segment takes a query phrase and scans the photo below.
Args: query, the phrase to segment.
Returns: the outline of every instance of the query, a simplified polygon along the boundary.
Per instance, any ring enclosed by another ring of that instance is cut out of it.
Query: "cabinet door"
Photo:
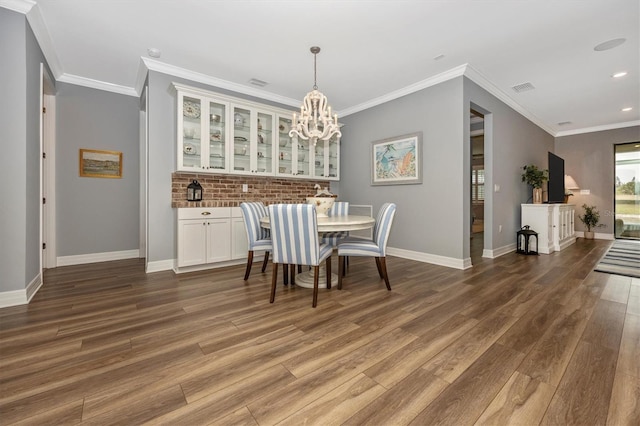
[[[177,166],[179,170],[194,171],[201,170],[203,166],[202,154],[205,149],[208,150],[208,146],[203,146],[202,123],[202,115],[203,111],[202,99],[181,93],[179,93],[178,100],[178,133],[177,137],[178,143],[178,164]]]
[[[247,258],[248,252],[248,243],[246,231],[244,224],[244,220],[241,218],[232,218],[232,230],[231,251],[231,255],[232,259],[238,259]]]
[[[294,169],[294,175],[301,177],[311,177],[313,170],[311,166],[312,164],[311,152],[314,147],[313,143],[308,140],[296,140],[294,147],[294,151],[292,155],[294,161],[293,165]]]
[[[340,165],[339,159],[340,151],[340,139],[334,136],[327,142],[328,146],[326,161],[326,166],[325,171],[327,176],[332,180],[339,180],[340,174],[339,175]]]
[[[207,228],[206,221],[202,220],[180,220],[178,223],[178,266],[182,267],[207,263]]]
[[[229,133],[227,129],[228,117],[228,107],[226,104],[213,101],[208,101],[208,116],[205,121],[208,125],[209,153],[207,167],[213,171],[218,171],[223,172],[228,170],[228,166],[227,146]]]
[[[230,172],[243,174],[251,172],[251,158],[252,148],[251,144],[252,124],[254,115],[250,109],[237,106],[233,106],[233,139],[231,143],[232,148],[231,157],[231,163]]]
[[[294,147],[296,143],[296,139],[292,138],[288,134],[291,128],[291,119],[282,116],[278,116],[277,124],[278,124],[277,132],[278,136],[277,163],[277,167],[276,174],[282,176],[293,176],[294,170],[293,158],[294,152]]]
[[[258,117],[257,128],[256,160],[255,173],[259,174],[270,175],[274,175],[274,168],[275,160],[274,155],[275,151],[276,139],[275,138],[277,134],[274,130],[275,123],[274,119],[274,115],[264,112],[258,112],[257,117]]]
[[[226,218],[224,219],[207,219],[206,263],[210,263],[231,260],[231,218]]]

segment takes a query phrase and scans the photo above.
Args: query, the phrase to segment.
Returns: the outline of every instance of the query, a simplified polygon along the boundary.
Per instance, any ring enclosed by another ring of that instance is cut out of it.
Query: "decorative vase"
[[[594,239],[594,231],[584,231],[584,238],[587,239]]]
[[[543,193],[542,188],[533,188],[533,203],[536,204],[541,204],[543,200],[542,201],[542,197]]]

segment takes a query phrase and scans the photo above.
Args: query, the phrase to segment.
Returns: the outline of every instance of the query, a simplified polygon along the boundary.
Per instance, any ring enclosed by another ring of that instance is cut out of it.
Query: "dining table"
[[[317,216],[317,229],[319,234],[330,232],[344,232],[369,229],[373,227],[376,219],[370,216],[356,215],[339,215],[337,216]],[[309,270],[296,275],[295,280],[295,284],[301,287],[308,288],[313,288],[314,279],[313,270]],[[319,270],[319,288],[326,288],[326,270],[322,264]],[[260,224],[263,228],[270,229],[270,224],[269,217],[265,216],[260,219]],[[332,272],[332,286],[337,285],[338,279],[338,275]]]

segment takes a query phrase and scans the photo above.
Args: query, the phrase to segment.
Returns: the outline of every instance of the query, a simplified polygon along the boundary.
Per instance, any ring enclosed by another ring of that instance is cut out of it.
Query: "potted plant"
[[[533,203],[538,204],[542,203],[542,186],[544,182],[548,180],[548,170],[543,170],[539,169],[536,165],[530,164],[532,165],[525,165],[523,168],[522,181],[525,182],[533,187]]]
[[[584,237],[587,239],[594,239],[594,231],[592,231],[592,228],[598,227],[599,217],[599,212],[597,211],[595,206],[589,206],[584,203],[582,207],[584,210],[584,215],[578,217],[587,229],[584,233]]]

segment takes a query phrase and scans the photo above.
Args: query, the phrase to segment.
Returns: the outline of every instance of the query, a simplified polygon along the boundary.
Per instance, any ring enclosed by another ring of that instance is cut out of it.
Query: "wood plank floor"
[[[386,259],[393,291],[388,292],[378,276],[373,259],[352,258],[343,289],[320,290],[317,309],[311,309],[311,289],[278,287],[275,304],[269,304],[270,266],[264,275],[257,263],[248,282],[242,281],[244,266],[180,275],[169,272],[145,274],[140,259],[56,268],[45,272],[45,283],[29,305],[0,309],[0,423],[44,425],[80,424],[261,425],[475,425],[640,425],[640,280],[591,271],[611,242],[580,240],[560,253],[537,256],[506,255],[496,259],[479,259],[473,268],[463,271],[392,257]]]

